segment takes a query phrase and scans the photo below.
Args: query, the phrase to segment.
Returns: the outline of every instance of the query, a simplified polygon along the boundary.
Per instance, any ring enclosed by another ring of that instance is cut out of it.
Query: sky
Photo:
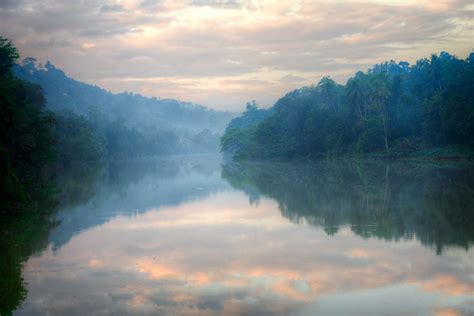
[[[445,50],[464,59],[474,48],[474,4],[469,0],[438,1],[434,0],[351,0],[300,1],[272,0],[191,0],[187,1],[115,0],[0,0],[0,35],[13,40],[22,57],[34,57],[43,63],[48,60],[75,79],[97,85],[113,92],[129,91],[148,96],[178,99],[202,104],[216,109],[242,111],[247,101],[254,100],[262,107],[269,107],[287,92],[300,87],[316,83],[327,74],[342,84],[356,71],[365,70],[374,64],[389,60],[412,62]]]

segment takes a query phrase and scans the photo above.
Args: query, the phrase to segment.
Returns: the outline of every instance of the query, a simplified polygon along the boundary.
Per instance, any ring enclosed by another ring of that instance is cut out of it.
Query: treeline
[[[224,135],[221,139],[221,150],[231,154],[237,158],[255,158],[259,159],[334,156],[382,151],[395,154],[401,154],[423,150],[430,148],[454,145],[470,148],[474,147],[474,60],[474,52],[465,61],[443,51],[440,55],[432,55],[430,59],[420,59],[413,66],[406,62],[396,63],[392,61],[376,65],[366,72],[358,72],[343,85],[338,84],[329,77],[325,77],[315,86],[304,87],[293,91],[277,101],[269,111],[272,114],[267,117],[254,106],[248,106],[242,116],[233,120],[228,126]],[[236,120],[243,120],[249,123],[245,126],[236,126]]]
[[[45,103],[43,95],[39,87],[14,78],[11,71],[15,62],[19,57],[17,50],[8,40],[0,37],[0,166],[0,191],[1,211],[18,212],[27,205],[31,205],[35,201],[40,200],[37,196],[43,194],[45,187],[41,185],[43,169],[57,154],[53,128],[56,119],[54,115],[45,110]]]
[[[59,154],[58,160],[63,165],[78,162],[85,162],[118,160],[129,159],[135,157],[169,154],[175,152],[179,152],[178,143],[178,139],[176,135],[167,131],[158,131],[147,133],[143,133],[127,126],[121,121],[111,121],[98,113],[96,116],[90,117],[76,114],[68,110],[64,110],[57,112],[53,112],[55,117],[55,123],[53,127],[54,135],[57,140],[57,150]]]
[[[99,164],[105,160],[107,156],[122,152],[113,146],[104,146],[110,143],[107,139],[106,131],[111,130],[106,127],[102,133],[98,133],[98,127],[83,117],[67,111],[56,113],[49,111],[46,106],[46,100],[40,86],[16,78],[13,74],[12,69],[19,57],[17,50],[8,39],[0,37],[0,191],[0,213],[14,214],[19,213],[33,213],[37,211],[50,210],[52,205],[45,206],[44,203],[55,204],[53,197],[57,191],[52,182],[55,173],[62,172],[73,164],[78,163]]]

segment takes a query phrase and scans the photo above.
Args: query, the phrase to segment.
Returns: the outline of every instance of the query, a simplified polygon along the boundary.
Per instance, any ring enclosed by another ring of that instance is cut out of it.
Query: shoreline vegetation
[[[313,159],[317,158],[396,159],[435,160],[473,160],[474,156],[474,58],[474,51],[464,60],[445,52],[418,61],[413,66],[406,62],[387,62],[375,65],[366,72],[359,71],[342,86],[329,77],[324,77],[318,84],[297,89],[288,93],[268,109],[260,109],[254,101],[247,103],[246,111],[230,122],[221,141],[221,152],[237,160]]]
[[[472,148],[459,146],[447,146],[445,147],[437,147],[413,151],[402,151],[395,149],[389,150],[352,156],[352,158],[357,159],[380,160],[398,160],[436,162],[474,162],[474,151]]]
[[[98,138],[93,132],[91,125],[84,117],[71,113],[50,111],[47,106],[45,97],[41,87],[15,77],[12,70],[19,57],[17,50],[9,40],[0,36],[0,112],[2,120],[0,134],[0,182],[1,186],[0,195],[2,202],[0,206],[0,214],[6,214],[22,216],[31,213],[41,213],[47,217],[58,203],[57,199],[63,188],[56,183],[58,176],[76,168],[77,164],[87,164],[92,167],[101,165],[104,161],[104,149]],[[86,168],[82,168],[86,174]]]
[[[384,150],[367,153],[354,153],[337,156],[323,155],[311,157],[307,157],[285,158],[279,157],[267,159],[251,158],[245,159],[237,157],[237,158],[228,153],[224,152],[224,154],[226,161],[234,160],[238,162],[243,161],[252,161],[256,162],[265,161],[279,162],[298,161],[307,161],[305,162],[332,160],[376,161],[397,161],[437,163],[442,163],[465,162],[469,163],[474,162],[474,151],[471,147],[457,146],[448,146],[444,147],[438,147],[415,150],[405,150],[397,148],[392,148],[388,150]]]

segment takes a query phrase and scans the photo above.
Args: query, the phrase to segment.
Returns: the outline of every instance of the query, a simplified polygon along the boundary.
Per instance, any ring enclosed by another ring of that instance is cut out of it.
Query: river
[[[22,279],[18,291],[23,291],[13,315],[91,315],[106,314],[207,315],[474,315],[474,167],[458,163],[432,163],[332,161],[280,163],[224,163],[218,155],[181,156],[117,163],[91,175],[81,173],[60,184],[70,192],[61,197],[66,200],[53,215],[55,223],[42,235],[44,240],[34,247],[19,267]]]

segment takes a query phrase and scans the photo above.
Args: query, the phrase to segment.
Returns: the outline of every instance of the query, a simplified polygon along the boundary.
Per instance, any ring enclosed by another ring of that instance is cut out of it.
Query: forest
[[[221,141],[221,151],[237,159],[283,159],[371,155],[379,157],[402,157],[419,153],[444,156],[471,155],[474,144],[472,137],[474,130],[474,53],[464,60],[445,52],[419,60],[411,66],[408,62],[385,62],[374,66],[365,72],[359,71],[343,85],[337,83],[329,77],[324,77],[318,84],[294,90],[280,99],[269,109],[259,109],[254,102],[249,102],[245,112],[230,122]]]

